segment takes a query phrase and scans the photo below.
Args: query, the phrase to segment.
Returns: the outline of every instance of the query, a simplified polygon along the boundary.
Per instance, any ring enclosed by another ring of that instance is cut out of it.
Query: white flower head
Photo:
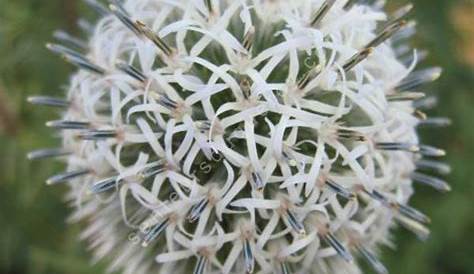
[[[60,131],[63,142],[62,148],[34,151],[29,158],[61,157],[67,164],[67,172],[48,178],[48,184],[69,183],[70,191],[67,197],[75,209],[70,221],[83,221],[87,226],[81,235],[90,245],[97,259],[112,257],[111,271],[122,270],[126,273],[361,273],[355,259],[364,257],[379,274],[388,272],[376,256],[379,245],[391,245],[390,230],[397,223],[412,231],[422,240],[428,236],[428,217],[408,205],[415,181],[446,192],[450,188],[445,182],[422,171],[449,172],[449,167],[432,159],[444,154],[443,150],[420,144],[416,130],[418,126],[447,124],[450,120],[428,117],[419,110],[431,103],[419,91],[419,86],[440,76],[440,68],[414,70],[420,56],[404,42],[414,33],[414,24],[406,20],[410,5],[390,15],[384,13],[384,1],[362,4],[349,0],[115,0],[108,7],[94,0],[86,0],[103,17],[94,25],[81,23],[90,38],[87,42],[58,31],[54,36],[68,46],[48,43],[48,48],[79,68],[70,81],[67,98],[31,97],[30,102],[64,109],[61,120],[48,122],[48,126]]]

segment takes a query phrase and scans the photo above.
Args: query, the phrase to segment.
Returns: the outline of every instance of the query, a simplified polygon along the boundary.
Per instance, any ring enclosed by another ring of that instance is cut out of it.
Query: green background
[[[47,188],[43,182],[50,175],[62,169],[62,165],[49,162],[28,162],[24,155],[30,150],[43,147],[54,147],[57,141],[44,126],[44,121],[57,118],[53,111],[42,108],[34,108],[25,102],[26,96],[34,94],[62,95],[61,87],[73,69],[45,50],[44,43],[52,39],[51,32],[59,27],[76,33],[75,23],[79,15],[89,14],[78,0],[0,0],[0,274],[29,273],[33,274],[104,273],[104,265],[90,266],[86,246],[78,241],[79,226],[64,223],[69,211],[62,201],[62,194],[66,188]],[[425,65],[441,65],[446,71],[440,80],[426,91],[440,96],[440,106],[428,112],[435,116],[450,116],[454,122],[451,127],[440,129],[423,129],[422,134],[426,142],[446,149],[449,153],[447,158],[454,171],[448,178],[454,190],[450,193],[443,195],[424,188],[418,188],[413,204],[432,217],[432,236],[427,243],[419,243],[412,234],[402,229],[398,229],[394,238],[397,245],[397,250],[384,250],[383,260],[393,273],[410,274],[461,274],[474,273],[474,215],[473,211],[474,189],[474,28],[474,5],[472,1],[450,0],[415,0],[416,9],[413,15],[418,21],[418,36],[415,46],[429,50],[431,54]],[[407,2],[392,0],[390,6],[398,6]]]

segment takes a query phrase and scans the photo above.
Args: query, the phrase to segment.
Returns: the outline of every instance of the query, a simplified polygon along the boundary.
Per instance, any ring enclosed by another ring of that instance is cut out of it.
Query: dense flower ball
[[[58,31],[54,36],[68,46],[48,43],[48,48],[79,68],[71,79],[66,99],[33,96],[29,102],[64,108],[61,120],[48,122],[47,126],[59,130],[63,143],[62,148],[33,151],[29,158],[62,157],[67,163],[67,171],[48,179],[48,184],[69,183],[68,199],[75,210],[70,221],[83,221],[87,226],[80,237],[88,241],[97,259],[106,257],[112,260],[110,270],[122,270],[126,273],[361,273],[356,260],[365,259],[377,273],[388,273],[376,256],[378,245],[391,245],[390,229],[399,223],[422,239],[428,237],[428,217],[408,205],[415,181],[446,192],[450,188],[445,182],[419,170],[448,172],[448,167],[430,158],[444,155],[443,150],[420,144],[416,130],[419,125],[441,125],[450,121],[439,118],[429,119],[419,109],[432,104],[419,90],[420,85],[436,79],[440,73],[438,67],[415,71],[415,66],[424,54],[411,49],[404,41],[414,33],[414,23],[404,20],[412,6],[403,7],[390,15],[385,14],[383,0],[368,5],[346,0],[138,0],[112,1],[109,7],[93,0],[87,0],[103,17],[94,25],[81,21],[81,27],[91,35],[87,42]]]

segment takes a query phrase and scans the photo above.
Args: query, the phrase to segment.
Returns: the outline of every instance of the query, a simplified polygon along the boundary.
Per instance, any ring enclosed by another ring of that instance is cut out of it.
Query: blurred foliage
[[[104,265],[90,266],[90,258],[85,245],[78,240],[80,226],[64,223],[69,211],[62,201],[64,187],[60,190],[47,188],[42,182],[50,175],[60,170],[63,166],[46,162],[29,162],[24,158],[28,150],[44,147],[54,147],[57,141],[43,125],[46,120],[56,118],[53,112],[40,108],[33,108],[25,103],[25,97],[34,94],[62,95],[61,85],[65,84],[72,69],[45,50],[44,43],[52,39],[50,34],[59,27],[74,33],[78,31],[75,26],[78,14],[87,15],[85,8],[76,0],[0,0],[0,222],[0,274],[26,273],[31,274],[104,273]],[[473,60],[474,50],[474,2],[459,0],[415,0],[416,9],[413,16],[419,21],[417,47],[428,49],[431,54],[425,65],[441,65],[446,70],[441,80],[430,86],[426,92],[440,96],[440,106],[429,112],[430,116],[450,116],[455,124],[443,130],[427,129],[422,130],[423,139],[427,142],[446,149],[449,153],[448,159],[454,170],[448,178],[454,188],[451,194],[441,195],[425,188],[418,188],[413,204],[432,217],[432,237],[427,243],[420,243],[409,232],[399,229],[394,237],[398,250],[384,250],[384,260],[392,273],[415,274],[463,274],[474,273],[474,241],[473,237],[474,225],[473,209],[474,189],[472,179],[474,175],[474,64]],[[407,1],[389,1],[392,6],[401,5]]]

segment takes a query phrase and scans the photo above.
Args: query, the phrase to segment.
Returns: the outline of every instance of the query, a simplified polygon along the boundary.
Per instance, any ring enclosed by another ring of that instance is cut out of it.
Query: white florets
[[[396,222],[415,232],[421,238],[427,237],[426,216],[406,205],[413,192],[412,179],[445,190],[449,187],[441,181],[415,171],[420,156],[440,156],[442,151],[419,144],[415,127],[425,118],[412,104],[420,95],[411,89],[437,75],[436,69],[411,73],[417,61],[416,52],[407,53],[408,63],[402,60],[392,38],[403,39],[413,27],[402,22],[403,10],[393,16],[385,14],[380,0],[373,6],[353,4],[347,1],[299,0],[127,0],[122,4],[117,2],[107,11],[93,1],[88,1],[105,15],[95,26],[84,56],[55,45],[48,46],[81,68],[71,79],[63,120],[47,124],[54,128],[64,129],[62,155],[67,155],[68,172],[51,178],[48,183],[71,181],[68,198],[76,209],[71,221],[85,220],[88,225],[80,237],[88,240],[97,258],[112,257],[111,270],[123,269],[125,273],[327,273],[360,273],[356,258],[366,258],[378,273],[387,273],[375,256],[378,245],[391,245],[389,231]],[[435,162],[424,161],[425,166],[433,167]]]

